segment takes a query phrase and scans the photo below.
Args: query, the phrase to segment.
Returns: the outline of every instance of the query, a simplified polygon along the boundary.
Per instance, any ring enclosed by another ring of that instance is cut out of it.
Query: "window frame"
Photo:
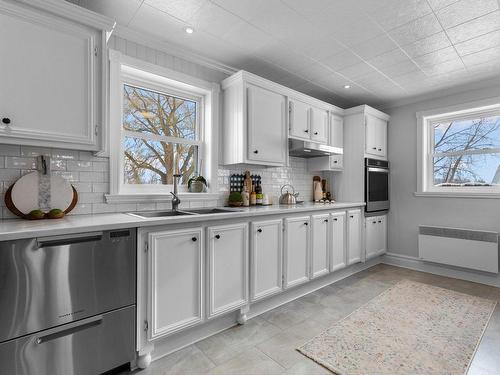
[[[110,194],[106,195],[107,203],[134,202],[167,202],[171,200],[172,185],[150,184],[127,184],[124,180],[124,137],[129,136],[137,138],[166,141],[176,144],[192,144],[198,146],[197,167],[198,173],[204,176],[207,180],[209,185],[206,193],[189,193],[186,185],[179,185],[180,196],[186,198],[212,200],[217,197],[218,137],[218,126],[219,104],[218,99],[220,88],[218,84],[201,80],[197,78],[153,64],[124,55],[117,51],[110,49],[110,78],[109,83],[110,101],[109,122],[110,189]],[[197,103],[196,141],[174,137],[149,135],[123,129],[124,85],[132,86],[194,101]]]
[[[434,180],[433,157],[446,155],[450,156],[457,155],[485,154],[500,153],[500,148],[493,148],[481,150],[461,151],[446,153],[434,153],[434,130],[433,125],[437,122],[445,122],[459,119],[464,120],[481,117],[487,117],[493,115],[500,115],[500,97],[496,97],[479,101],[425,111],[417,113],[418,136],[417,159],[417,190],[415,194],[417,196],[454,197],[469,198],[495,198],[500,197],[500,186],[434,186]]]

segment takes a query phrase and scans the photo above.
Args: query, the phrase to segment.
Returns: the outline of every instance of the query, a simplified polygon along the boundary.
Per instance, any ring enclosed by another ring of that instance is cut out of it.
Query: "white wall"
[[[418,245],[417,240],[418,226],[422,224],[488,230],[500,232],[500,199],[442,198],[414,197],[417,186],[417,129],[416,112],[479,100],[500,95],[500,85],[495,85],[456,94],[384,110],[391,115],[389,130],[389,158],[391,169],[391,189],[390,193],[391,207],[388,222],[388,246],[390,252],[414,257],[418,257]]]

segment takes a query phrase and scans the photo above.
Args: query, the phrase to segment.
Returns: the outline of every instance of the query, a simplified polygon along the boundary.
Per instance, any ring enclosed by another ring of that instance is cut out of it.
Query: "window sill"
[[[414,196],[418,197],[441,198],[463,198],[486,199],[500,199],[500,192],[496,193],[490,192],[481,193],[469,192],[414,192]]]
[[[171,202],[172,198],[172,194],[145,194],[140,193],[136,194],[105,194],[106,203],[154,203]],[[179,198],[186,201],[197,201],[216,200],[219,198],[219,194],[211,193],[193,193],[183,192],[178,194]]]

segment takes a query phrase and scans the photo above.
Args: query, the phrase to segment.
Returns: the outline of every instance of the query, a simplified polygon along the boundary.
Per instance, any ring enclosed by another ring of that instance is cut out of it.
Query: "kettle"
[[[297,203],[296,200],[296,196],[294,188],[292,185],[287,184],[282,186],[280,191],[281,195],[279,199],[279,204],[288,205],[292,205]],[[283,189],[288,186],[291,187],[293,192],[294,193],[290,193],[287,189],[286,193],[283,193]]]

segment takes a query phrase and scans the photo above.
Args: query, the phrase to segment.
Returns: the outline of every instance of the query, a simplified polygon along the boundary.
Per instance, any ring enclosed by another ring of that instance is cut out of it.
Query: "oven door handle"
[[[68,329],[66,325],[61,329],[43,336],[40,336],[35,339],[35,344],[40,344],[63,337],[68,336],[77,332],[88,329],[103,323],[103,315],[99,315],[83,321],[84,322],[79,322],[75,325],[71,325]]]
[[[368,167],[367,170],[369,172],[374,172],[387,173],[387,174],[389,173],[389,169],[382,168],[378,168]]]

